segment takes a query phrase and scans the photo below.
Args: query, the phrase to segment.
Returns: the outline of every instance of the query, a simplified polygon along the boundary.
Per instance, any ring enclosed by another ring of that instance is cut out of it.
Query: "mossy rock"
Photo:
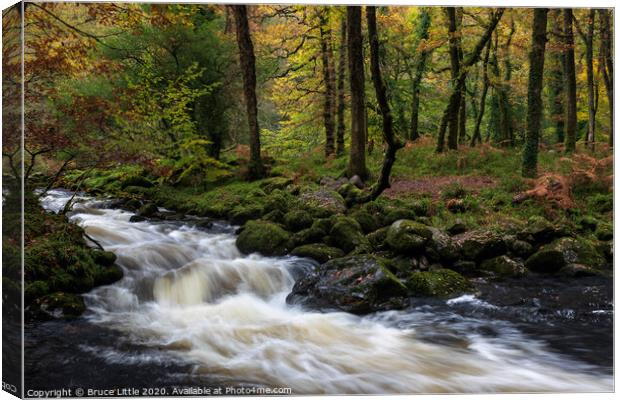
[[[544,218],[539,216],[534,216],[529,218],[526,227],[521,231],[516,234],[518,239],[540,244],[548,243],[559,236],[561,232],[556,226]]]
[[[564,237],[544,246],[526,260],[525,266],[532,271],[547,273],[553,273],[558,271],[569,264],[581,264],[593,268],[598,268],[605,264],[605,257],[599,252],[594,244],[584,239],[577,239]]]
[[[476,261],[480,261],[486,259],[495,257],[506,253],[507,249],[506,245],[502,237],[497,233],[485,230],[477,230],[473,231],[470,231],[457,235],[452,238],[453,242],[460,252],[462,257],[467,260]]]
[[[266,256],[277,256],[286,254],[291,234],[278,225],[270,222],[260,221],[250,221],[246,223],[240,235],[237,237],[236,244],[241,252],[248,254],[257,252]]]
[[[273,210],[263,215],[261,219],[279,224],[284,222],[284,213],[278,210]]]
[[[423,249],[425,245],[432,236],[432,233],[429,227],[415,221],[409,220],[398,220],[391,225],[387,231],[386,244],[394,251],[400,254],[411,254],[419,252]]]
[[[382,226],[388,226],[399,220],[415,220],[416,216],[415,212],[409,209],[397,208],[393,208],[388,210],[383,216],[382,221]]]
[[[290,254],[300,257],[304,257],[314,259],[320,263],[324,263],[330,260],[337,258],[344,257],[345,253],[340,249],[333,247],[328,246],[324,244],[307,244],[295,248]]]
[[[387,233],[390,227],[382,227],[366,235],[367,238],[374,249],[379,250],[384,247],[384,243],[387,237]]]
[[[309,228],[313,224],[314,220],[308,212],[300,210],[292,210],[284,215],[284,223],[288,230],[293,232],[297,232],[303,229]]]
[[[577,222],[578,227],[583,231],[590,232],[595,232],[599,224],[599,221],[595,218],[589,215],[585,215],[587,216],[582,216]]]
[[[323,188],[301,193],[299,197],[300,201],[304,207],[310,210],[315,217],[320,218],[328,217],[334,214],[343,214],[346,210],[345,200],[341,195],[334,191]]]
[[[137,213],[138,216],[146,217],[150,217],[157,213],[158,212],[158,208],[155,204],[151,203],[148,203],[140,207]]]
[[[134,175],[136,176],[130,176],[124,179],[120,183],[120,189],[124,189],[131,186],[138,187],[146,188],[150,188],[154,186],[153,182],[143,176]]]
[[[234,208],[229,215],[230,222],[235,225],[239,225],[244,223],[250,220],[259,219],[263,215],[264,211],[263,207],[255,204],[255,205],[244,206],[240,205]]]
[[[67,318],[74,318],[80,316],[86,309],[82,296],[72,293],[56,292],[38,299],[36,302],[36,306],[38,313],[50,319]]]
[[[605,241],[611,241],[613,238],[613,225],[611,224],[606,223],[602,223],[600,224],[599,224],[596,230],[595,234],[598,240]]]
[[[142,195],[142,196],[146,195],[150,192],[150,188],[143,187],[139,186],[128,186],[124,188],[125,193],[126,192],[132,194]]]
[[[530,256],[534,252],[534,248],[529,242],[517,239],[515,236],[504,236],[504,241],[510,252],[517,256],[525,259]]]
[[[293,183],[292,179],[284,177],[274,177],[262,180],[259,185],[264,192],[268,194],[277,189],[282,190],[286,189],[289,185]]]
[[[379,310],[404,308],[407,304],[407,287],[390,270],[389,261],[378,256],[365,254],[333,259],[322,265],[316,274],[311,274],[297,281],[286,301],[294,304],[301,303],[307,306],[332,309],[336,308],[348,312],[359,314],[364,314]]]
[[[296,203],[297,203],[294,197],[288,193],[278,189],[276,189],[268,195],[264,200],[264,206],[265,212],[269,212],[277,210],[285,214],[292,208],[295,207]]]
[[[349,217],[339,216],[334,219],[334,223],[329,234],[330,238],[329,241],[332,246],[337,247],[348,253],[361,246],[369,248],[370,244],[362,232],[361,227],[357,221]]]
[[[293,235],[291,240],[294,246],[299,246],[307,244],[323,242],[326,236],[326,232],[314,226],[302,230],[294,234]]]
[[[480,265],[480,269],[484,271],[488,271],[493,273],[499,276],[506,277],[518,277],[522,276],[527,272],[522,262],[512,259],[505,255],[503,255],[490,259],[486,260]]]
[[[326,235],[329,233],[334,223],[334,220],[330,218],[317,218],[319,219],[315,219],[311,227],[311,228],[315,229],[320,230]]]
[[[122,279],[124,275],[123,270],[119,266],[115,265],[110,265],[112,266],[105,267],[98,270],[94,278],[94,284],[97,286],[104,285],[108,285],[116,282]]]
[[[438,228],[428,227],[432,234],[431,238],[426,244],[425,251],[429,258],[435,261],[451,263],[458,259],[460,255],[459,250],[453,242],[451,237],[446,233]]]
[[[471,286],[465,277],[456,272],[449,269],[438,269],[431,271],[415,272],[410,275],[406,283],[407,287],[414,296],[419,297],[451,297],[471,291]]]
[[[377,220],[372,214],[366,211],[362,210],[358,210],[349,215],[358,222],[361,227],[363,232],[367,234],[373,232],[379,228]]]
[[[339,187],[337,191],[345,200],[345,204],[353,204],[356,200],[362,196],[364,192],[353,184],[351,183],[345,183]]]
[[[107,267],[113,265],[116,261],[117,257],[114,252],[106,251],[93,250],[92,255],[93,258],[96,263],[102,266]]]
[[[38,280],[33,282],[26,285],[25,290],[25,299],[26,305],[33,301],[50,293],[51,289],[47,282],[40,280]]]

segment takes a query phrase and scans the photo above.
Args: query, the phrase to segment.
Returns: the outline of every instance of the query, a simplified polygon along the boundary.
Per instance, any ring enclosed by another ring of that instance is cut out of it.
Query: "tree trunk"
[[[327,158],[335,153],[335,140],[334,136],[335,128],[335,119],[334,112],[335,106],[334,102],[335,98],[334,78],[333,76],[334,72],[331,60],[332,56],[330,54],[332,50],[331,45],[331,31],[329,27],[326,14],[328,10],[325,8],[320,11],[319,20],[320,41],[322,61],[322,66],[324,86],[324,107],[323,114],[326,139],[325,148],[325,154]]]
[[[458,138],[459,120],[458,115],[461,99],[461,89],[457,83],[460,70],[459,43],[457,36],[457,7],[448,7],[446,10],[449,22],[449,39],[450,49],[451,71],[451,85],[452,89],[458,91],[458,96],[450,108],[450,113],[448,116],[448,148],[454,150],[458,149]]]
[[[588,129],[586,139],[586,146],[593,150],[595,147],[595,122],[596,110],[595,105],[594,82],[593,57],[593,43],[595,11],[596,10],[590,9],[588,16],[587,29],[585,37],[586,53],[587,88],[588,96]]]
[[[438,144],[436,150],[438,152],[442,152],[446,128],[452,118],[456,115],[458,115],[459,105],[467,74],[468,69],[480,59],[480,54],[489,41],[491,36],[503,14],[504,8],[499,8],[492,16],[488,26],[483,35],[476,44],[461,66],[460,71],[452,90],[449,98],[448,105],[444,111],[440,125],[438,137]]]
[[[430,51],[425,48],[421,48],[423,49],[418,51],[412,83],[412,104],[410,130],[409,140],[415,140],[420,137],[419,126],[419,108],[420,86],[425,70],[427,61]],[[428,8],[424,7],[421,11],[418,26],[419,38],[418,48],[425,45],[425,41],[429,38],[429,30],[431,22],[430,14]]]
[[[486,105],[486,98],[488,90],[489,85],[488,70],[488,63],[490,55],[491,43],[490,40],[487,44],[485,56],[483,62],[483,84],[480,103],[480,109],[476,121],[475,129],[469,146],[474,147],[477,141],[482,144],[482,140],[480,132],[480,128],[482,120],[483,119]]]
[[[566,153],[571,153],[575,151],[576,143],[577,116],[576,99],[576,78],[574,53],[573,18],[572,8],[563,9],[563,32],[565,44],[564,71],[566,102],[566,115],[565,124],[566,128],[565,149]]]
[[[345,85],[346,63],[346,21],[344,18],[341,23],[338,69],[337,96],[337,126],[336,153],[339,157],[344,154],[345,119],[344,121],[345,113]]]
[[[347,6],[347,32],[349,75],[351,98],[351,137],[350,156],[347,174],[350,177],[357,175],[362,179],[366,179],[368,174],[366,167],[365,160],[366,128],[365,86],[363,52],[363,47],[361,23],[361,7],[357,6]]]
[[[250,157],[248,176],[251,179],[259,179],[263,177],[265,172],[261,157],[260,140],[260,134],[257,113],[255,58],[252,40],[251,39],[247,14],[247,7],[244,5],[231,5],[236,23],[236,33],[243,81],[244,95],[246,104],[249,129]]]
[[[458,142],[461,143],[465,142],[467,134],[466,133],[466,119],[467,115],[466,108],[466,95],[465,84],[461,91],[461,97],[459,105],[458,128]],[[457,49],[458,53],[459,67],[463,62],[463,55],[462,38],[461,40],[462,32],[463,10],[462,6],[456,9],[458,35],[457,42]]]
[[[602,9],[600,11],[599,9],[601,25],[601,40],[599,60],[599,67],[601,71],[605,85],[608,99],[609,111],[609,145],[613,147],[614,123],[614,109],[613,105],[614,101],[613,94],[613,56],[612,45],[613,47],[610,20],[610,10]]]
[[[372,78],[377,100],[382,118],[383,137],[387,147],[385,151],[381,172],[375,185],[374,185],[370,195],[370,200],[376,199],[385,189],[390,187],[389,181],[392,167],[395,160],[397,150],[403,145],[395,140],[393,129],[393,120],[388,100],[386,87],[381,74],[379,56],[379,43],[376,20],[376,7],[372,6],[366,6],[366,12],[370,49],[370,67]]]
[[[510,86],[509,86],[512,74],[512,66],[510,58],[510,48],[515,30],[515,24],[513,19],[511,22],[509,35],[504,46],[503,59],[504,57],[504,76],[501,84],[500,101],[500,111],[501,115],[500,120],[501,128],[503,139],[509,146],[514,146],[514,137],[512,117],[512,109],[509,98]]]
[[[550,80],[550,107],[551,113],[550,117],[551,121],[555,123],[555,142],[559,144],[564,143],[565,137],[565,126],[564,121],[565,117],[564,102],[565,98],[564,91],[564,78],[563,74],[564,64],[564,51],[559,49],[563,43],[557,43],[556,49],[552,50],[552,58],[554,62],[549,74]],[[563,30],[560,21],[562,16],[561,9],[553,9],[551,12],[551,25],[553,33],[555,37],[561,38]],[[560,42],[564,41],[560,38]]]
[[[527,119],[527,125],[522,167],[522,176],[532,178],[537,176],[537,167],[538,147],[540,132],[540,125],[542,114],[542,97],[543,77],[545,56],[547,17],[548,9],[542,8],[534,8],[534,14],[532,32],[532,43],[529,57],[530,63],[528,90]]]

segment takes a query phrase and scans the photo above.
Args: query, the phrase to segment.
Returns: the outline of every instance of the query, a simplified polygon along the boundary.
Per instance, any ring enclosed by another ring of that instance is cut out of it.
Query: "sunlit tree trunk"
[[[361,7],[357,6],[347,6],[347,32],[349,75],[351,98],[351,140],[349,164],[347,170],[347,175],[351,176],[357,175],[364,180],[368,174],[365,161],[366,127],[365,86],[362,33],[361,24]]]
[[[565,88],[566,100],[566,113],[565,124],[566,128],[565,147],[566,152],[570,153],[575,151],[576,143],[577,118],[576,97],[576,80],[574,50],[573,21],[573,14],[571,8],[563,9],[563,35],[565,48],[564,67]]]
[[[586,142],[591,149],[594,150],[595,136],[595,126],[596,110],[595,105],[594,82],[593,55],[593,44],[594,28],[595,10],[591,8],[588,15],[587,27],[587,31],[585,40],[586,44],[586,57],[587,79],[588,103],[588,129]]]
[[[251,38],[247,14],[247,7],[244,5],[231,5],[235,19],[236,25],[236,33],[243,81],[244,95],[246,104],[249,129],[250,157],[249,170],[249,179],[258,179],[263,177],[265,172],[261,157],[260,140],[257,105],[256,86],[255,58],[253,44]]]
[[[419,126],[419,110],[420,88],[421,83],[426,67],[427,60],[430,53],[430,51],[424,47],[418,51],[414,69],[414,75],[412,81],[412,101],[411,118],[409,140],[415,140],[420,137]],[[429,36],[429,30],[431,22],[430,14],[428,8],[422,8],[418,24],[418,29],[419,47],[424,45]]]
[[[529,58],[530,64],[528,87],[527,124],[525,143],[523,154],[522,173],[523,177],[535,177],[537,174],[537,162],[541,120],[542,116],[542,94],[546,39],[547,19],[548,9],[542,8],[535,8],[534,13],[532,32],[532,40]]]
[[[338,67],[337,98],[337,127],[336,152],[338,156],[344,154],[345,119],[345,85],[346,63],[346,21],[344,18],[341,23],[340,40]]]
[[[461,91],[461,97],[459,105],[458,126],[458,142],[463,143],[466,139],[466,119],[467,115],[466,106],[466,91],[464,85]],[[461,36],[462,35],[463,9],[464,8],[460,7],[456,10],[458,35],[457,40],[457,49],[458,53],[459,67],[463,62],[463,49]]]

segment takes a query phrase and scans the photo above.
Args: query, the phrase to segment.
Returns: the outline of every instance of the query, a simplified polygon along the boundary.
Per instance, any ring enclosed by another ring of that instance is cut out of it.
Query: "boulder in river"
[[[526,272],[523,262],[518,260],[513,259],[505,255],[501,255],[484,261],[480,266],[480,270],[491,272],[498,276],[505,277],[516,277],[523,276]]]
[[[357,255],[331,260],[319,267],[318,271],[297,281],[291,293],[287,298],[288,303],[300,303],[321,308],[334,308],[357,314],[363,314],[379,310],[403,308],[407,303],[407,288],[388,268],[389,261],[380,257],[372,255]]]
[[[432,271],[413,272],[407,280],[406,285],[412,295],[418,297],[451,297],[471,291],[471,287],[466,278],[453,270],[440,268]]]
[[[325,244],[316,243],[314,244],[309,244],[300,246],[295,248],[290,254],[301,257],[305,257],[313,259],[320,263],[324,263],[333,259],[337,258],[344,257],[345,253],[341,249],[325,245]]]
[[[580,264],[592,268],[598,268],[605,264],[605,259],[603,255],[599,253],[596,247],[590,242],[586,240],[566,237],[556,240],[542,247],[525,261],[525,266],[532,271],[547,273],[553,273],[558,271],[569,264]]]
[[[246,254],[257,252],[267,256],[273,256],[286,254],[291,234],[278,225],[270,222],[257,220],[246,223],[236,240],[236,244],[240,251]]]
[[[432,227],[428,227],[428,228],[432,234],[431,238],[426,245],[426,254],[434,261],[451,263],[459,258],[459,251],[457,247],[453,242],[450,236],[439,229]]]
[[[83,299],[81,295],[72,293],[56,292],[40,298],[39,298],[30,307],[29,314],[35,316],[39,319],[49,319],[72,318],[78,317],[85,311],[86,307]]]

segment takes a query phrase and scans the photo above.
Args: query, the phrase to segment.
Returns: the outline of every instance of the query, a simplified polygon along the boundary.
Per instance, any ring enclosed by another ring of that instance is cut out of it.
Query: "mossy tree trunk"
[[[361,7],[357,6],[347,6],[347,43],[351,100],[351,137],[350,156],[347,171],[348,176],[358,175],[361,179],[366,179],[368,174],[365,161],[366,131],[366,123],[365,84],[363,52],[363,45],[361,23]]]
[[[334,75],[332,47],[331,40],[331,30],[329,26],[328,18],[327,14],[329,9],[326,6],[319,11],[319,27],[322,67],[324,87],[324,106],[323,115],[326,141],[325,144],[325,154],[327,158],[335,153],[335,114],[334,116],[336,95],[334,86],[335,80]]]
[[[527,126],[524,151],[523,151],[522,174],[525,177],[535,177],[537,174],[537,162],[541,120],[542,116],[542,96],[543,78],[545,55],[547,20],[548,9],[544,8],[535,8],[534,13],[532,32],[532,40],[529,58],[530,64],[528,87],[527,120]]]
[[[426,44],[425,42],[429,37],[429,32],[431,21],[429,9],[425,7],[422,8],[418,23],[418,49],[417,56],[414,68],[414,73],[412,81],[412,103],[409,140],[415,140],[420,137],[419,126],[419,111],[420,87],[425,71],[428,58],[430,54],[430,50],[426,48]]]
[[[491,41],[489,41],[486,46],[486,50],[482,68],[482,79],[483,83],[481,96],[480,103],[480,109],[477,115],[475,129],[469,146],[473,147],[477,144],[475,142],[482,143],[482,139],[480,131],[480,127],[484,116],[486,105],[486,99],[488,91],[489,86],[488,69],[488,63],[490,55]]]
[[[337,122],[336,145],[336,153],[339,157],[344,154],[345,120],[345,86],[346,64],[346,19],[342,19],[340,33],[340,42],[338,66],[337,95]]]
[[[614,121],[613,72],[613,49],[611,28],[610,21],[610,15],[611,11],[606,9],[599,10],[601,29],[601,40],[599,56],[599,66],[606,89],[609,108],[609,145],[613,147]]]
[[[565,146],[565,150],[568,154],[574,152],[576,147],[576,137],[577,125],[576,82],[573,29],[573,16],[572,9],[567,8],[563,10],[563,36],[565,49],[564,64],[564,71],[566,103],[565,124],[566,129]]]
[[[246,104],[249,129],[250,157],[249,168],[249,179],[261,179],[265,174],[265,170],[261,159],[260,134],[258,120],[258,115],[256,91],[256,81],[255,58],[253,44],[251,38],[247,13],[247,7],[244,5],[231,5],[235,19],[236,25],[236,34],[239,51],[239,55],[243,81],[243,91]]]

